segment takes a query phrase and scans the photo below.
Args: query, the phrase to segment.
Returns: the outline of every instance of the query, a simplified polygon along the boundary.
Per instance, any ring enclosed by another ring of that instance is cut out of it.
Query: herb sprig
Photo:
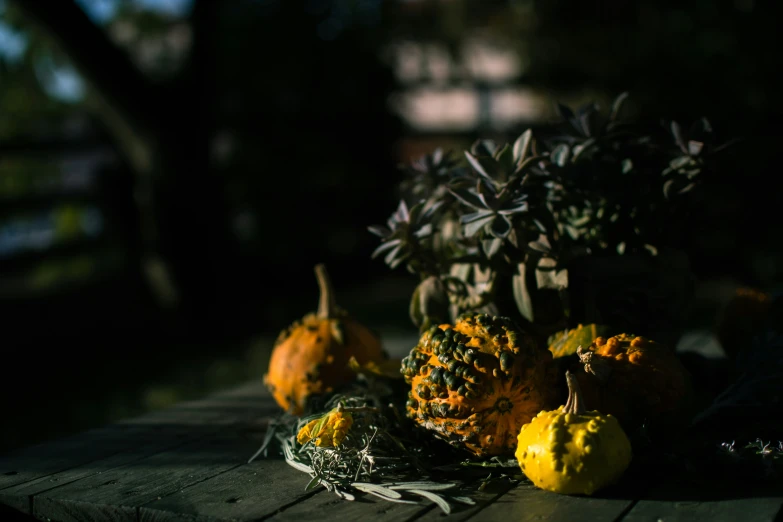
[[[341,405],[341,409],[352,412],[353,423],[338,447],[319,447],[312,441],[301,444],[297,441],[297,434],[312,421],[322,418],[323,412],[316,413],[299,418],[285,413],[270,424],[264,443],[250,461],[262,453],[267,454],[272,443],[276,442],[287,463],[295,469],[310,476],[305,491],[321,486],[343,499],[351,501],[362,495],[371,495],[384,501],[407,504],[431,502],[448,515],[457,505],[470,506],[476,503],[466,492],[476,483],[475,473],[465,465],[456,469],[446,464],[460,461],[450,448],[418,431],[402,416],[393,404],[377,406],[384,403],[366,393],[335,395],[324,404],[323,411],[330,411]]]

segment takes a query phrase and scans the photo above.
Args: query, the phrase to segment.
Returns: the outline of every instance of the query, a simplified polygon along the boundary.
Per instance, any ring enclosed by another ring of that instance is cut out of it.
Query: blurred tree
[[[368,30],[377,25],[380,2],[221,2],[180,0],[175,2],[67,0],[50,5],[28,0],[13,0],[13,5],[39,28],[29,41],[47,51],[50,75],[64,73],[72,63],[85,82],[80,88],[72,75],[71,91],[84,89],[83,106],[97,113],[109,128],[136,173],[135,191],[144,243],[139,262],[162,301],[174,306],[195,326],[206,331],[249,307],[256,313],[270,280],[287,279],[292,292],[310,285],[311,266],[318,261],[332,262],[334,276],[359,281],[373,245],[364,228],[378,208],[388,207],[390,189],[394,184],[389,144],[397,130],[384,104],[393,79],[376,58],[377,35]],[[170,8],[184,16],[180,22],[150,15],[146,4]],[[41,56],[29,55],[40,69]],[[12,12],[7,18],[22,20]]]

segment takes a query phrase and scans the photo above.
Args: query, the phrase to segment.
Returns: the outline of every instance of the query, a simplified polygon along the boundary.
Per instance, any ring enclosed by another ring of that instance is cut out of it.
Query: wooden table
[[[783,487],[755,491],[748,495],[738,494],[736,488],[712,489],[710,495],[689,494],[687,487],[673,483],[649,489],[637,495],[587,498],[554,495],[523,484],[476,493],[477,504],[445,516],[433,504],[409,505],[362,499],[349,503],[322,489],[304,491],[310,477],[288,466],[282,458],[263,458],[245,463],[259,446],[268,421],[278,410],[259,383],[253,383],[199,401],[195,401],[57,441],[23,449],[0,458],[0,520],[35,519],[57,521],[147,521],[298,520],[484,520],[657,521],[689,520],[758,522],[783,520]]]

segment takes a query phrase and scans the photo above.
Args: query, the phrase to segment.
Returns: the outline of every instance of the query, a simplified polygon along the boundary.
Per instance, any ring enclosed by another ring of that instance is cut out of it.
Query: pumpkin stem
[[[569,390],[569,394],[567,402],[563,409],[563,413],[568,413],[576,415],[583,415],[586,411],[579,384],[575,376],[570,371],[566,371],[566,378]]]
[[[315,271],[319,286],[320,292],[320,297],[317,315],[320,318],[325,319],[334,318],[337,314],[337,307],[331,282],[324,264],[319,264],[315,266]]]
[[[600,357],[594,357],[594,353],[589,350],[585,350],[580,346],[577,350],[577,354],[581,363],[584,365],[584,370],[598,378],[601,382],[605,382],[611,373],[611,367]]]

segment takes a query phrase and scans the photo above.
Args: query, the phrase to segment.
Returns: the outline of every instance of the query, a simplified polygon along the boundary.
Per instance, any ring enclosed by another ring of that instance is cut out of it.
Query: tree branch
[[[53,38],[62,52],[67,55],[87,81],[101,101],[109,110],[115,132],[122,141],[138,154],[143,146],[139,141],[147,141],[158,126],[157,122],[161,115],[164,102],[161,95],[136,67],[125,52],[113,43],[100,27],[96,26],[74,0],[60,0],[53,2],[42,2],[38,0],[12,0],[21,11]],[[137,143],[128,145],[128,139]]]

